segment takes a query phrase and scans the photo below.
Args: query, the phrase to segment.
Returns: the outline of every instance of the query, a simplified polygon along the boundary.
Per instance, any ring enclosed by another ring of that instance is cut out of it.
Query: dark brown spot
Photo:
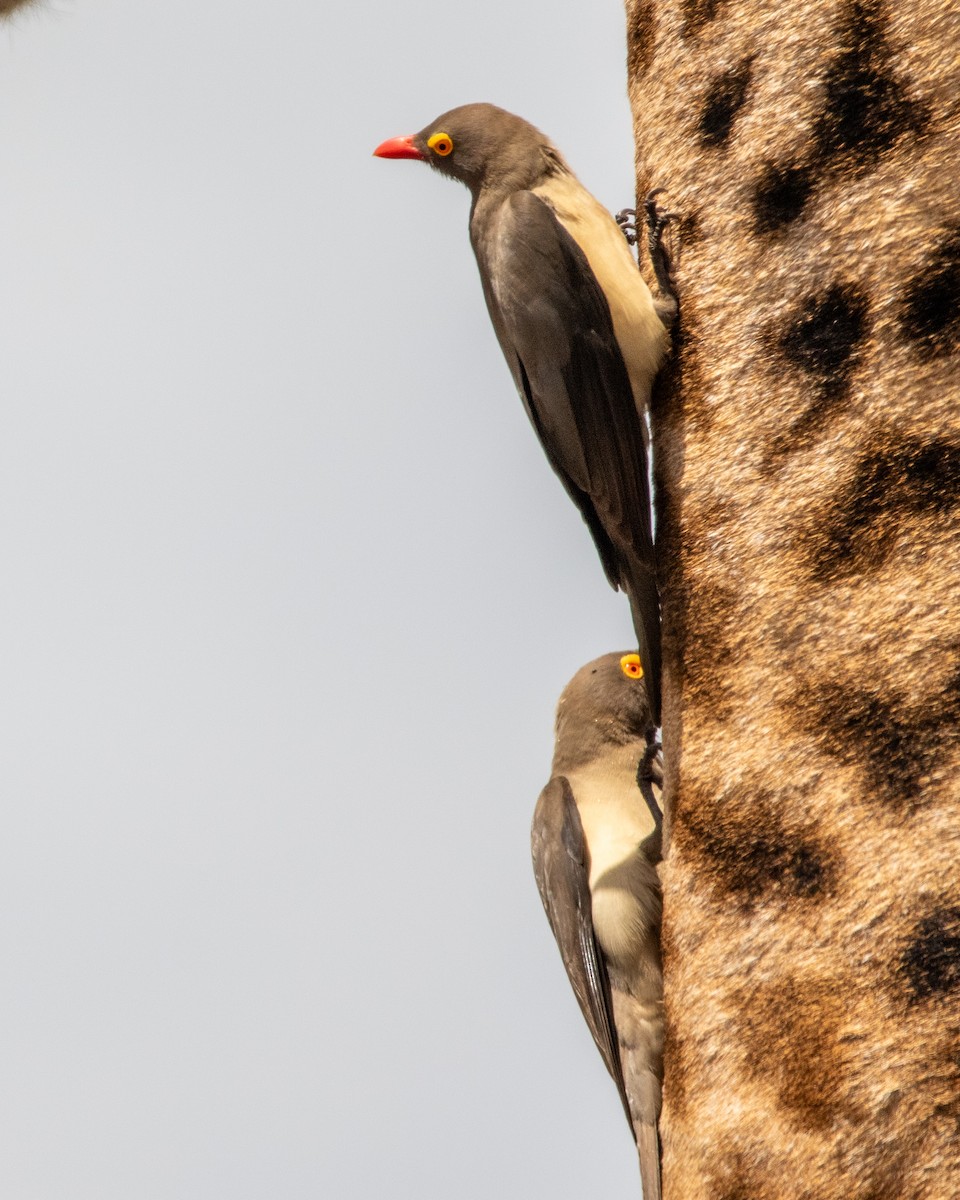
[[[751,80],[753,59],[751,55],[741,61],[736,67],[715,77],[708,88],[701,111],[699,126],[700,141],[703,146],[715,149],[726,145],[730,137],[735,119],[746,101]]]
[[[779,1103],[801,1129],[813,1132],[828,1129],[839,1117],[856,1118],[844,1084],[852,1070],[842,1034],[850,997],[855,991],[853,981],[805,974],[801,977],[786,977],[756,988],[744,988],[734,1005],[747,1069],[760,1086],[773,1086]]]
[[[632,81],[641,78],[649,68],[653,60],[654,46],[654,0],[634,0],[627,27],[627,55],[628,77]]]
[[[859,769],[865,777],[869,795],[892,807],[909,813],[923,797],[928,777],[960,743],[960,670],[918,707],[909,708],[897,694],[882,695],[859,688],[853,681],[844,680],[808,688],[798,693],[797,704],[803,721],[823,752],[845,765]],[[934,661],[955,661],[958,646],[934,646]]]
[[[889,1161],[884,1162],[872,1172],[873,1179],[863,1184],[863,1191],[858,1193],[858,1200],[906,1200],[907,1194],[904,1190],[904,1179],[905,1169],[901,1158],[895,1158],[889,1154],[885,1156]],[[914,1189],[909,1194],[911,1200],[919,1200],[918,1194]]]
[[[933,766],[936,746],[918,735],[911,722],[907,721],[897,703],[862,691],[839,688],[823,688],[818,697],[823,721],[833,734],[832,751],[835,757],[862,767],[869,780],[872,792],[900,806],[916,799],[921,791],[921,781]]]
[[[834,283],[823,294],[807,296],[799,312],[785,331],[781,340],[782,351],[788,361],[811,377],[819,390],[835,395],[846,390],[854,361],[854,354],[866,331],[868,302],[860,288],[853,284]]]
[[[769,1145],[760,1143],[746,1144],[743,1133],[734,1141],[722,1141],[712,1149],[708,1171],[707,1189],[703,1194],[703,1200],[782,1200],[781,1178],[770,1158]]]
[[[880,0],[854,0],[845,5],[832,42],[838,49],[828,57],[823,83],[823,103],[811,129],[811,143],[807,152],[792,163],[769,163],[756,184],[754,199],[755,228],[759,233],[773,232],[800,218],[817,183],[827,176],[839,174],[859,174],[874,168],[879,158],[894,147],[907,134],[922,136],[930,124],[930,106],[912,95],[893,70],[896,54],[886,39],[887,16]]]
[[[830,581],[878,570],[882,567],[895,547],[897,535],[908,520],[919,518],[940,518],[952,512],[960,502],[960,445],[942,441],[923,442],[909,438],[875,451],[861,459],[849,484],[841,490],[825,511],[820,511],[805,537],[811,572],[817,579]]]
[[[703,242],[704,236],[701,220],[697,212],[682,213],[676,221],[677,241],[681,251]]]
[[[902,955],[901,969],[906,979],[913,1001],[918,1002],[956,991],[960,986],[960,906],[938,910],[923,919],[917,927],[912,940]]]
[[[882,153],[890,149],[907,133],[921,134],[929,122],[928,105],[910,97],[893,70],[895,55],[886,38],[887,16],[883,5],[877,0],[854,0],[845,7],[836,36],[837,52],[830,57],[824,83],[824,106],[813,128],[815,156],[823,166],[835,164],[858,171],[870,169]]]
[[[809,446],[848,395],[851,376],[859,360],[862,344],[869,329],[868,300],[859,287],[848,283],[835,283],[822,294],[807,297],[799,312],[780,336],[777,347],[790,364],[802,371],[815,387],[815,398],[805,411],[778,434],[764,455],[764,467],[770,469],[786,454]]]
[[[784,818],[786,813],[805,812],[808,806],[802,796],[789,801],[763,790],[744,787],[735,795],[709,793],[700,788],[695,796],[682,791],[675,809],[674,843],[697,860],[697,875],[718,902],[730,900],[747,910],[779,900],[815,902],[832,892],[836,876],[836,856],[813,823],[802,825]]]
[[[901,321],[904,332],[915,344],[921,359],[932,359],[954,352],[960,340],[960,228],[954,228],[945,237],[932,254],[925,260],[917,273],[906,286],[901,307]]]
[[[756,1200],[757,1194],[757,1184],[752,1172],[744,1169],[743,1164],[739,1161],[730,1165],[719,1180],[715,1179],[709,1200]]]
[[[814,175],[810,166],[802,164],[790,165],[769,163],[763,170],[756,184],[753,204],[755,229],[759,234],[774,232],[798,219],[802,214],[814,187]]]
[[[694,36],[702,31],[705,26],[714,21],[726,0],[683,0],[682,8],[683,20],[681,35],[685,38]]]

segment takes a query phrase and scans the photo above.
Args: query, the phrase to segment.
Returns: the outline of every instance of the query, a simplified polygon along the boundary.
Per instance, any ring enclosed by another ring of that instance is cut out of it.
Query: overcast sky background
[[[459,103],[487,99],[524,114],[557,140],[586,184],[613,210],[632,202],[633,170],[620,0],[488,0],[481,9],[429,0],[351,4],[51,0],[0,28],[0,325],[2,336],[0,471],[0,1191],[12,1200],[462,1200],[638,1196],[638,1168],[618,1100],[579,1014],[539,903],[529,862],[528,821],[550,766],[554,702],[582,662],[632,642],[627,601],[608,589],[585,527],[543,459],[489,328],[466,232],[468,194],[416,163],[373,160],[373,147]]]

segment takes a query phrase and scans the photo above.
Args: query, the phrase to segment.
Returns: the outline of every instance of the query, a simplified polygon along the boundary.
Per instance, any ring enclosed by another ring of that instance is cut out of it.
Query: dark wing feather
[[[528,413],[550,463],[581,512],[591,532],[609,580],[629,593],[654,713],[659,716],[660,645],[659,614],[644,433],[604,293],[583,252],[546,203],[531,192],[517,192],[501,205],[494,220],[476,235],[475,244],[490,315]]]
[[[595,938],[592,919],[588,853],[580,817],[569,782],[564,776],[554,776],[541,793],[534,814],[531,837],[534,872],[542,901],[572,987],[594,1040],[618,1089],[629,1124],[633,1128],[623,1076],[613,1015],[609,981],[603,957]]]

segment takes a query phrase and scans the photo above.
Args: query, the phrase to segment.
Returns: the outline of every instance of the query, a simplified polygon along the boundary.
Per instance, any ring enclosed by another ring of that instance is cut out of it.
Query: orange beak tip
[[[425,155],[415,146],[412,134],[389,139],[380,144],[372,153],[376,157],[391,159],[406,159],[425,160]]]

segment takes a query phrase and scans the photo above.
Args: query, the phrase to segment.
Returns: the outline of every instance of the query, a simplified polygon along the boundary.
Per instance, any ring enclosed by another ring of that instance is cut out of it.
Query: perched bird
[[[385,141],[373,152],[378,157],[419,159],[464,184],[471,190],[470,236],[490,317],[513,378],[548,460],[586,520],[610,584],[628,592],[654,719],[659,724],[660,703],[659,603],[651,526],[647,417],[651,383],[669,347],[668,322],[677,305],[668,294],[655,301],[615,220],[578,181],[561,155],[545,136],[523,119],[490,104],[471,104],[447,112],[418,133]],[[660,281],[667,277],[662,261],[655,263]],[[659,245],[660,221],[653,242]]]
[[[537,802],[531,834],[534,871],[543,904],[579,1005],[620,1096],[638,1148],[644,1200],[660,1200],[660,1153],[658,1129],[662,1074],[663,1008],[660,944],[661,894],[657,868],[661,851],[661,815],[653,788],[662,781],[656,757],[660,745],[650,737],[650,712],[638,655],[611,653],[581,667],[565,689],[558,704],[552,776]]]

